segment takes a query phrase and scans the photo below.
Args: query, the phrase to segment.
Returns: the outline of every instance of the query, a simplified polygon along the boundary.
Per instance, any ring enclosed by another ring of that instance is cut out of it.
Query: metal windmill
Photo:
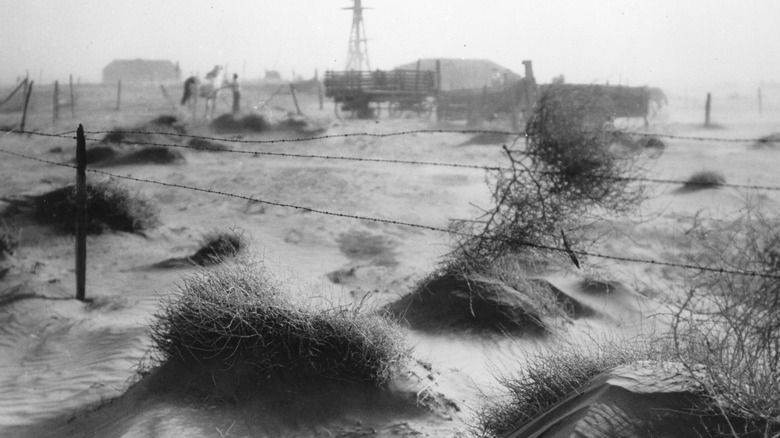
[[[353,17],[348,50],[348,57],[345,70],[371,70],[367,47],[367,40],[363,20],[362,11],[368,8],[363,8],[360,0],[353,0],[354,4],[353,7],[341,8],[345,10],[353,10]]]

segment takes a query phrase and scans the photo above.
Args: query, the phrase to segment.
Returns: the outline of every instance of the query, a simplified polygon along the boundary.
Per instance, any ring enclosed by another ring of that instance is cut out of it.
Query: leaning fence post
[[[290,89],[293,99],[296,109],[298,115],[302,115],[302,113],[298,104],[298,102],[295,89],[293,84],[291,82],[289,85]]]
[[[86,222],[87,218],[86,205],[87,198],[86,193],[86,142],[82,125],[80,123],[77,130],[77,145],[76,156],[77,172],[76,195],[76,285],[76,300],[85,301],[86,259]]]
[[[32,92],[33,81],[29,81],[29,84],[25,87],[25,91],[23,111],[20,129],[24,133],[26,121],[28,108],[29,104],[29,100]]]

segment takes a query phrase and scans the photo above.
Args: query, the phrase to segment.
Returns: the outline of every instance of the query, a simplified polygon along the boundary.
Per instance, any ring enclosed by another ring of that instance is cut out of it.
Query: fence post
[[[322,86],[320,81],[319,80],[318,75],[318,71],[319,70],[315,69],[315,80],[317,87],[318,95],[319,109],[323,111],[323,101]]]
[[[297,98],[294,86],[291,82],[289,85],[290,89],[293,99],[296,109],[298,115],[302,115],[302,113],[299,107]]]
[[[120,111],[121,95],[121,93],[122,83],[120,78],[118,81],[117,95],[116,110],[116,111]]]
[[[705,127],[710,127],[710,123],[711,103],[711,93],[707,93],[706,101],[705,106]]]
[[[87,218],[86,205],[87,198],[86,193],[86,142],[82,125],[80,123],[77,129],[77,145],[76,156],[77,172],[76,195],[76,261],[75,265],[76,271],[76,300],[85,301],[86,259],[87,254],[86,243],[86,222]]]
[[[73,78],[71,73],[69,77],[70,97],[70,104],[71,114],[72,118],[75,118],[75,104],[74,93]]]
[[[29,82],[25,88],[24,93],[25,91],[22,119],[20,127],[20,131],[24,132],[25,128],[26,121],[28,108],[29,104],[29,100],[32,92],[33,81],[29,81]]]
[[[58,82],[56,79],[54,84],[53,99],[53,122],[56,122],[59,118],[59,87]]]
[[[760,86],[758,89],[758,107],[759,115],[762,116],[763,116],[762,96],[762,92]]]

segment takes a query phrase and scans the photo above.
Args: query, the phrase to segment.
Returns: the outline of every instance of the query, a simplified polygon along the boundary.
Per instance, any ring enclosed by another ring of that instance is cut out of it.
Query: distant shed
[[[168,60],[155,60],[133,59],[131,60],[114,60],[103,69],[102,79],[104,83],[115,83],[120,80],[127,83],[153,83],[181,81],[181,72],[178,63],[174,63]]]

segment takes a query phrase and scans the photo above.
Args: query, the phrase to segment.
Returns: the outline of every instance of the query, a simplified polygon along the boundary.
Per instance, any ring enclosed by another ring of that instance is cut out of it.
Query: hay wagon
[[[391,117],[399,117],[405,112],[411,111],[422,117],[430,117],[433,111],[435,99],[439,91],[438,81],[435,72],[416,70],[395,70],[387,71],[378,70],[374,71],[327,71],[324,80],[326,95],[334,100],[336,115],[341,117],[347,113],[359,118],[378,118],[384,104]]]

